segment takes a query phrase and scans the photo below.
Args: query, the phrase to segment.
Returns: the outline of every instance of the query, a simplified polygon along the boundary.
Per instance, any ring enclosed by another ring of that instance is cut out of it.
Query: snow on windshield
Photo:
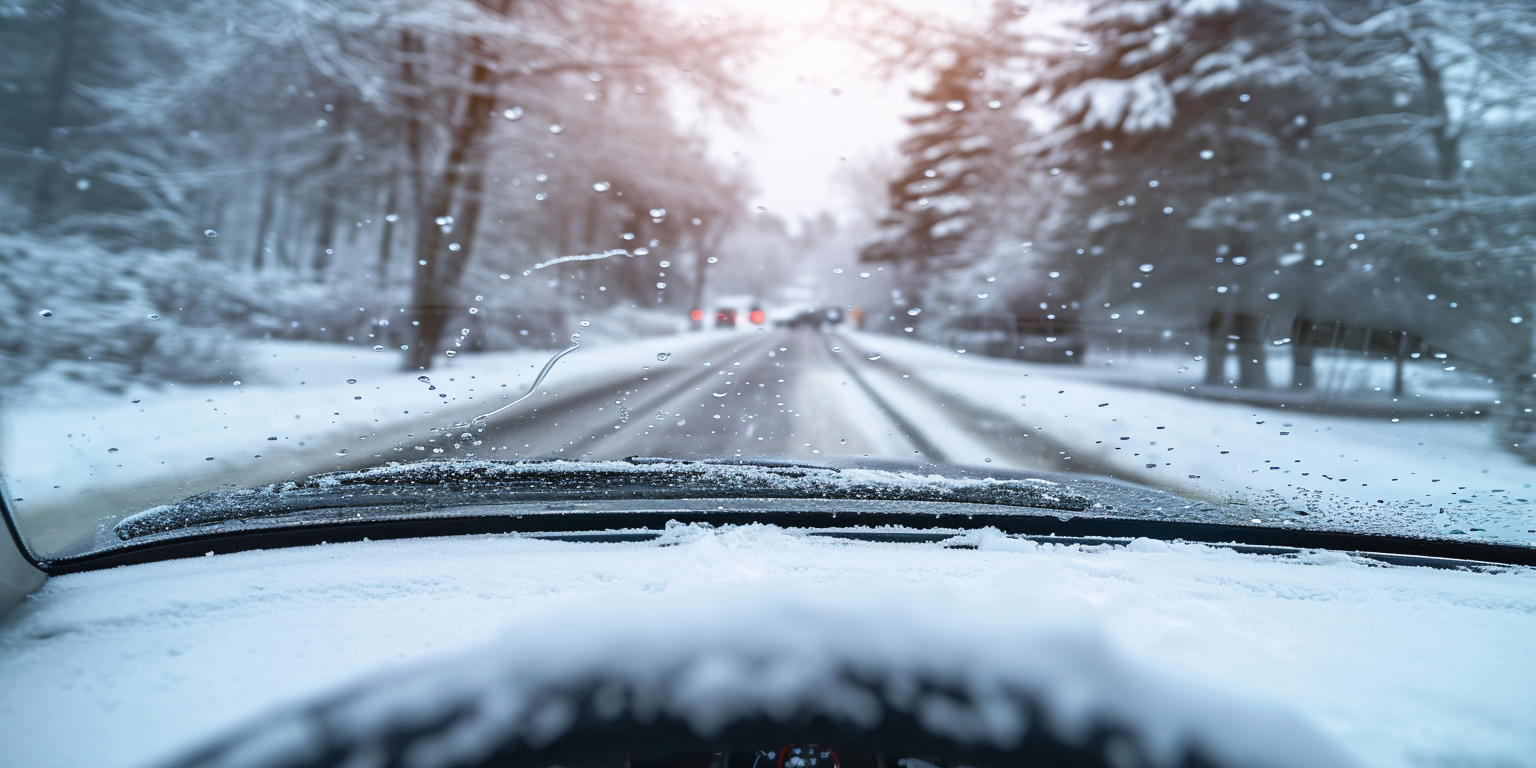
[[[145,10],[125,0],[94,0],[6,12],[0,20],[0,211],[0,500],[37,558],[88,554],[122,518],[190,497],[422,459],[831,458],[1022,472],[1072,472],[1132,481],[1254,523],[1536,545],[1536,135],[1528,109],[1536,8],[1500,0],[1423,0],[1398,9],[1307,0],[1190,1],[787,3],[603,0],[538,3],[261,0]]]

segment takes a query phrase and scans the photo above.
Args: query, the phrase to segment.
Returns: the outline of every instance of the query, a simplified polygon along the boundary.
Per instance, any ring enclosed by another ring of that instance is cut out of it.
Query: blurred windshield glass
[[[34,555],[61,558],[112,546],[118,519],[195,494],[412,460],[665,457],[890,460],[1111,476],[1179,494],[1266,525],[1536,544],[1536,109],[1536,6],[1516,1],[1161,0],[1138,2],[558,0],[0,0],[0,474],[6,507]]]

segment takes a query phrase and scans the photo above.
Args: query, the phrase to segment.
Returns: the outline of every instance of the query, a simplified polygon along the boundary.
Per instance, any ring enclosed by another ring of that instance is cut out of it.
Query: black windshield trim
[[[52,574],[48,569],[48,561],[38,557],[32,550],[21,534],[13,512],[5,499],[0,497],[0,519],[3,519],[7,535],[11,537],[15,544],[17,550],[26,561],[36,568],[46,573]],[[4,485],[0,485],[2,491]]]
[[[1476,542],[1330,531],[1099,516],[1034,514],[1011,508],[1004,512],[984,505],[947,502],[902,502],[905,511],[873,510],[869,502],[818,500],[801,508],[787,507],[784,499],[702,498],[651,502],[625,502],[617,509],[569,509],[552,512],[549,505],[506,504],[500,511],[450,515],[423,514],[406,517],[288,525],[198,533],[132,543],[111,550],[41,562],[37,566],[51,576],[204,555],[357,541],[516,533],[573,534],[665,528],[669,522],[721,525],[769,524],[794,529],[824,529],[891,526],[912,529],[995,530],[1028,537],[1065,537],[1126,540],[1140,538],[1198,543],[1374,554],[1380,561],[1419,564],[1390,557],[1428,558],[1477,564],[1536,567],[1536,548]]]

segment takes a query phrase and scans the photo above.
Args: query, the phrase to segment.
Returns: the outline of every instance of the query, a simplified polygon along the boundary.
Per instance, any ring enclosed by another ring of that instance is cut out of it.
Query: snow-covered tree
[[[743,204],[739,172],[711,162],[700,139],[680,127],[678,106],[690,98],[730,110],[739,91],[735,70],[756,33],[725,20],[683,18],[653,0],[436,0],[413,2],[341,0],[174,0],[160,4],[123,0],[0,3],[0,199],[0,229],[26,241],[7,252],[15,291],[46,296],[48,285],[26,286],[26,276],[57,274],[30,263],[70,249],[106,261],[98,271],[135,282],[146,299],[176,307],[219,302],[197,321],[239,335],[262,334],[409,347],[407,367],[427,367],[465,327],[496,336],[484,313],[469,317],[470,306],[521,307],[497,316],[520,327],[549,297],[526,281],[499,280],[553,256],[658,242],[649,256],[557,273],[571,289],[591,277],[593,305],[655,302],[657,260],[692,261],[706,233],[728,221]],[[685,287],[697,271],[681,265],[671,284]],[[217,285],[195,284],[183,275],[217,275]],[[501,333],[506,344],[549,341]],[[143,260],[185,268],[137,269]]]

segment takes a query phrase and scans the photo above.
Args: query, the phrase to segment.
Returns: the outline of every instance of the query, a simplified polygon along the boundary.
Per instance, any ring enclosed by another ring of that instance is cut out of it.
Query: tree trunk
[[[252,271],[260,272],[264,269],[266,253],[269,246],[270,232],[276,208],[276,185],[269,173],[263,179],[262,200],[258,217],[254,249],[251,260]]]
[[[223,213],[225,209],[224,194],[204,192],[201,196],[198,207],[203,226],[206,230],[214,232],[214,236],[201,236],[197,241],[197,251],[200,258],[210,261],[218,260],[217,234],[223,229]]]
[[[281,223],[272,233],[272,240],[274,248],[274,260],[280,269],[291,269],[293,265],[288,239],[289,233],[293,230],[295,221],[293,196],[290,188],[289,193],[281,196],[277,219]]]
[[[65,108],[73,75],[80,10],[80,0],[63,0],[59,28],[58,53],[50,72],[47,92],[50,98],[45,119],[34,139],[34,146],[44,151],[44,160],[34,187],[32,215],[35,220],[41,220],[53,204],[56,179],[61,163],[55,158],[46,156],[55,131],[63,126]]]
[[[322,187],[322,198],[314,244],[315,250],[312,262],[314,278],[317,282],[323,281],[332,261],[334,254],[337,208],[335,200],[336,191],[332,185],[328,184]]]
[[[472,252],[472,242],[461,242],[458,252],[447,251],[448,231],[453,227],[436,224],[438,217],[451,215],[456,197],[460,198],[467,162],[478,150],[490,128],[495,76],[488,62],[490,55],[482,39],[472,38],[470,48],[474,59],[467,98],[456,127],[451,133],[445,164],[418,216],[417,262],[412,281],[411,314],[415,323],[405,365],[406,370],[428,370],[432,363],[433,351],[439,344],[452,307],[448,304],[465,267],[453,261],[467,262]],[[478,220],[477,203],[464,209]],[[508,4],[504,1],[500,12],[505,13]]]
[[[1212,311],[1208,323],[1208,341],[1206,353],[1206,364],[1204,386],[1215,387],[1224,386],[1226,382],[1225,366],[1228,355],[1228,331],[1229,321],[1227,315],[1220,308]]]
[[[1433,52],[1422,36],[1408,35],[1424,86],[1424,97],[1439,118],[1439,125],[1434,128],[1433,135],[1436,150],[1437,170],[1440,179],[1451,181],[1462,176],[1459,147],[1459,131],[1452,126],[1452,117],[1443,83],[1443,73],[1433,59]]]
[[[449,286],[456,286],[460,283],[465,272],[474,246],[483,207],[484,185],[486,158],[480,156],[465,182],[462,198],[458,207],[458,214],[455,219],[455,228],[460,249],[457,253],[457,258],[449,258],[444,283]]]
[[[1292,372],[1292,389],[1305,390],[1314,389],[1316,380],[1314,364],[1315,354],[1315,324],[1308,318],[1299,316],[1293,321],[1291,349],[1293,365]]]
[[[1405,362],[1408,357],[1410,336],[1407,332],[1400,332],[1394,358],[1393,398],[1401,398],[1404,394],[1404,372]]]
[[[382,288],[388,286],[388,277],[392,256],[395,233],[394,223],[387,218],[392,215],[398,216],[395,211],[398,205],[399,181],[395,174],[392,174],[384,207],[384,213],[381,222],[381,234],[376,269],[378,285]]]
[[[405,119],[406,149],[413,204],[419,205],[426,199],[425,182],[425,172],[427,161],[422,121],[422,107],[416,92],[421,86],[414,58],[424,53],[423,39],[409,31],[402,31],[401,36],[401,48],[404,58],[402,65],[402,80],[408,86],[403,105],[407,114]]]
[[[1260,317],[1248,314],[1233,315],[1233,334],[1239,337],[1236,344],[1236,352],[1239,357],[1239,370],[1238,387],[1246,389],[1260,389],[1267,388],[1268,384],[1264,360],[1263,323]]]

